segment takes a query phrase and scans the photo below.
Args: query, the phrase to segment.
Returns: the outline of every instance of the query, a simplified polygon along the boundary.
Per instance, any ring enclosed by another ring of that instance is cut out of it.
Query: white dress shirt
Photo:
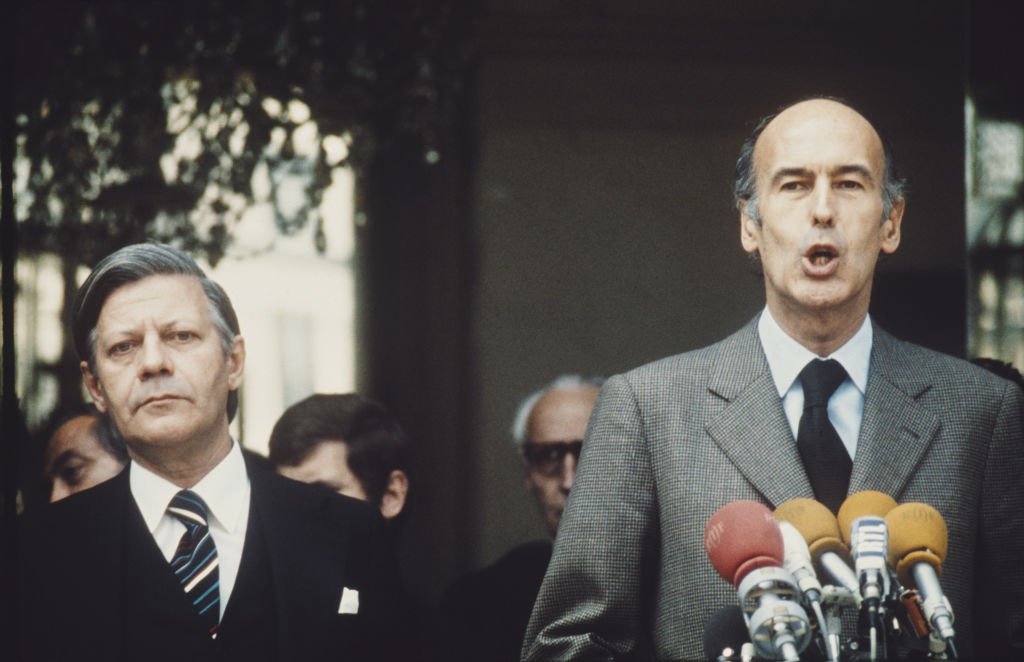
[[[217,549],[219,565],[220,614],[222,618],[238,574],[248,521],[250,498],[250,484],[240,445],[232,440],[232,447],[227,456],[190,489],[199,495],[207,505],[209,529]],[[167,512],[167,508],[174,496],[182,489],[137,463],[131,462],[129,477],[131,492],[156,543],[169,563],[186,528],[177,518]]]
[[[804,404],[803,388],[798,375],[811,359],[834,359],[842,365],[848,375],[829,400],[828,415],[851,458],[855,457],[858,435],[863,414],[864,398],[867,384],[873,335],[870,316],[866,316],[860,328],[847,342],[828,357],[819,357],[790,336],[779,326],[766,307],[758,322],[758,332],[776,388],[782,400],[785,413],[795,440]]]

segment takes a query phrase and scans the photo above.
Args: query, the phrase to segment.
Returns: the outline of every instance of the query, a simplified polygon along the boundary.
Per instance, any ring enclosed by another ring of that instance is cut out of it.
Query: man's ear
[[[408,478],[405,472],[396,469],[391,472],[385,492],[381,500],[380,510],[384,518],[389,520],[399,515],[402,511],[406,502],[409,486]]]
[[[740,213],[741,239],[742,246],[745,251],[752,254],[758,252],[761,228],[760,224],[752,217],[747,212],[748,200],[741,200],[736,204]]]
[[[229,390],[236,390],[242,385],[245,360],[245,342],[243,337],[239,335],[233,339],[232,344],[227,357],[228,379]]]
[[[882,225],[881,250],[883,253],[890,254],[896,251],[900,243],[901,237],[901,224],[905,206],[905,199],[900,198],[893,206],[888,216]]]
[[[101,387],[99,381],[90,369],[86,361],[80,362],[80,368],[85,384],[96,407],[102,413],[107,413],[107,404]]]

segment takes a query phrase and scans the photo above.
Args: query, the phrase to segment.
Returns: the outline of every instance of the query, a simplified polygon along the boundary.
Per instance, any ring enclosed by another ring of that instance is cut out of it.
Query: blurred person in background
[[[125,467],[129,459],[125,445],[110,420],[92,406],[88,406],[71,414],[57,417],[58,424],[54,432],[48,438],[44,451],[44,476],[49,484],[49,499],[51,503],[104,482],[119,474]]]
[[[409,439],[397,419],[378,402],[354,393],[342,394],[314,394],[288,407],[275,424],[269,440],[269,461],[280,475],[302,482],[318,485],[343,495],[369,502],[378,508],[386,522],[382,551],[390,555],[388,566],[396,569],[390,581],[397,598],[392,606],[397,620],[407,625],[403,630],[394,632],[393,644],[402,660],[432,660],[434,647],[426,623],[425,611],[408,592],[398,570],[399,535],[408,510],[409,484]]]
[[[468,662],[472,660],[518,660],[528,620],[552,552],[552,545],[575,478],[576,469],[589,419],[604,378],[563,374],[523,399],[518,407],[512,428],[512,436],[520,454],[525,486],[534,496],[551,538],[518,545],[492,565],[460,577],[446,590],[440,610],[446,659]]]
[[[409,491],[408,462],[408,440],[400,425],[379,403],[354,393],[346,394],[314,394],[288,408],[273,427],[269,443],[269,460],[281,475],[303,482],[322,485],[341,494],[370,502],[377,506],[386,520],[393,520],[404,512]]]

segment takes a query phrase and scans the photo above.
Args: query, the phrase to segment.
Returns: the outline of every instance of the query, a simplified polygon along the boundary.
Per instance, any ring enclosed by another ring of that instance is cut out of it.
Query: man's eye
[[[68,486],[76,486],[82,479],[83,468],[79,466],[67,466],[60,471],[59,475],[61,480]]]
[[[805,186],[804,182],[798,181],[790,181],[782,184],[780,188],[784,191],[798,191],[803,190]]]
[[[124,354],[130,351],[133,347],[133,343],[129,341],[125,341],[114,344],[111,348],[111,354],[117,355],[120,354]]]
[[[173,334],[174,341],[183,342],[187,342],[195,337],[193,333],[189,331],[178,331]]]
[[[860,182],[852,180],[845,180],[837,183],[837,187],[841,189],[848,190],[858,190],[863,188]]]

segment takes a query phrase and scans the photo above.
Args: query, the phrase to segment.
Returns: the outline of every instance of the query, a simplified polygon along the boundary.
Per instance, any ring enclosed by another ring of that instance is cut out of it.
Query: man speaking
[[[73,307],[72,332],[85,383],[97,407],[111,418],[125,442],[131,459],[127,468],[112,480],[59,502],[23,524],[19,573],[22,656],[27,660],[310,660],[377,657],[384,592],[375,567],[377,514],[365,503],[283,478],[245,462],[240,445],[228,434],[244,369],[245,347],[229,297],[186,254],[165,245],[143,244],[124,247],[99,263],[79,290]]]
[[[736,193],[741,244],[762,266],[767,308],[744,328],[715,345],[643,366],[607,381],[594,412],[576,480],[523,645],[528,659],[618,659],[649,655],[662,659],[701,659],[704,624],[720,609],[737,603],[736,590],[716,575],[703,550],[704,525],[719,508],[737,500],[755,500],[773,508],[795,497],[816,498],[834,511],[850,493],[877,489],[900,502],[921,501],[937,508],[949,527],[949,550],[941,581],[956,614],[957,646],[963,658],[992,653],[1002,660],[1024,656],[1024,580],[1019,559],[1024,543],[1024,464],[1021,391],[1014,385],[968,363],[897,340],[875,325],[867,314],[878,255],[893,253],[900,244],[904,200],[887,151],[872,124],[845,103],[819,98],[798,103],[763,121],[744,145],[737,164]]]

